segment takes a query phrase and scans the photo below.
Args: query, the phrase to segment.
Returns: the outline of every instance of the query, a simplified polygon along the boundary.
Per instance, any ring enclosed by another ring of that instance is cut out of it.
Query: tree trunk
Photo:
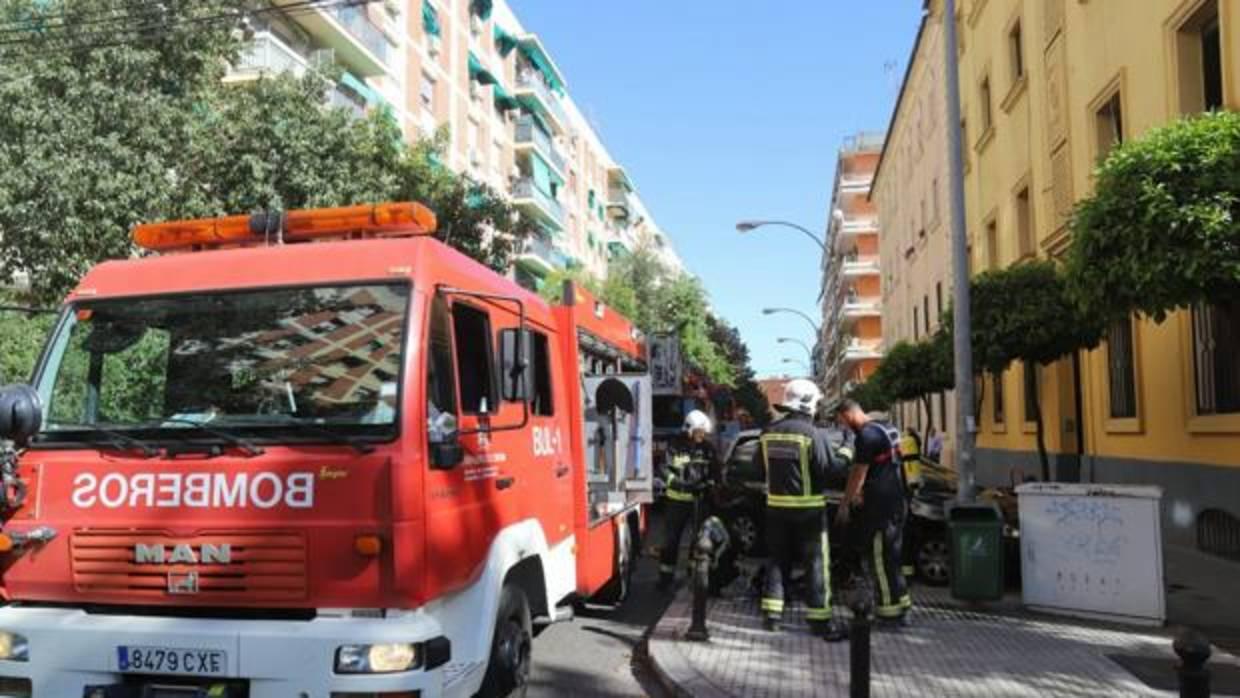
[[[975,423],[980,427],[982,416],[982,410],[984,401],[986,385],[987,381],[983,380],[979,381],[975,380],[975,384],[981,384],[976,392],[974,408]]]
[[[1044,430],[1044,422],[1040,397],[1040,385],[1036,385],[1033,393],[1035,422],[1036,424],[1036,437],[1039,457],[1040,459],[1042,482],[1050,482],[1050,474],[1048,456],[1045,445]]]
[[[931,398],[929,394],[926,394],[921,397],[926,410],[927,420],[926,429],[923,435],[927,440],[934,429],[933,415]]]

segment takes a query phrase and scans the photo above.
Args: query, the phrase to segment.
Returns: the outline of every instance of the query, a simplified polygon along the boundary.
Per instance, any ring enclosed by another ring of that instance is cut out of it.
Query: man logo
[[[163,544],[143,544],[139,543],[134,546],[134,564],[231,564],[231,544],[202,544],[197,552],[192,545],[183,543],[174,545],[170,553]]]

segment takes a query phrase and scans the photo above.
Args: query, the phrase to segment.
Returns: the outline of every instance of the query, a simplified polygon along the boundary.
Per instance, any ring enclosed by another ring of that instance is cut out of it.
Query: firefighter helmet
[[[707,434],[712,432],[713,426],[710,417],[700,410],[693,410],[687,414],[684,420],[683,427],[685,432],[690,433],[697,431],[701,431]]]
[[[817,385],[808,379],[799,378],[789,381],[785,387],[781,407],[787,411],[810,415],[815,415],[819,403],[822,398],[822,394]]]

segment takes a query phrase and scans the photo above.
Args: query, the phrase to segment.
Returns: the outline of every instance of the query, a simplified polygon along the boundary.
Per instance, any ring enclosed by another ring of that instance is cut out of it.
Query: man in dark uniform
[[[789,582],[794,565],[803,565],[807,575],[806,617],[814,633],[832,642],[847,638],[847,630],[843,623],[833,617],[830,594],[830,565],[825,493],[833,464],[830,445],[825,433],[816,428],[813,419],[822,394],[810,380],[796,379],[787,384],[780,409],[788,415],[767,428],[760,437],[754,463],[765,472],[767,481],[766,536],[771,560],[767,570],[761,605],[767,630],[778,630],[785,604],[785,584]]]
[[[683,433],[669,445],[666,489],[665,524],[665,535],[660,557],[658,590],[667,591],[673,586],[681,539],[686,528],[694,531],[706,516],[702,496],[710,481],[716,477],[720,467],[714,445],[706,438],[712,432],[712,422],[706,414],[697,409],[686,415]]]
[[[835,408],[838,420],[855,433],[852,461],[843,501],[837,514],[837,524],[849,524],[849,537],[863,566],[867,580],[876,595],[875,615],[882,621],[888,621],[902,626],[907,624],[907,613],[912,604],[902,569],[902,536],[907,516],[907,486],[899,449],[900,432],[889,424],[870,419],[855,400],[845,399]]]

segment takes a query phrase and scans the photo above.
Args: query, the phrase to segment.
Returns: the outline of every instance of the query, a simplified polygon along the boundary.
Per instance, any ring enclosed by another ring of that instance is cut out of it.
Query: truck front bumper
[[[28,640],[28,661],[0,661],[0,685],[10,685],[5,679],[29,680],[33,698],[85,698],[90,687],[120,686],[133,681],[119,666],[118,647],[157,647],[225,653],[226,671],[209,679],[248,685],[248,698],[335,698],[360,695],[435,698],[445,695],[445,682],[451,683],[453,675],[475,667],[454,666],[450,661],[441,667],[387,674],[347,675],[335,673],[336,652],[342,645],[386,643],[424,643],[445,636],[438,622],[421,611],[384,618],[319,617],[309,621],[198,619],[152,616],[90,614],[78,609],[9,607],[0,608],[0,631],[20,634]],[[166,676],[159,682],[174,684],[181,678],[207,678]]]

